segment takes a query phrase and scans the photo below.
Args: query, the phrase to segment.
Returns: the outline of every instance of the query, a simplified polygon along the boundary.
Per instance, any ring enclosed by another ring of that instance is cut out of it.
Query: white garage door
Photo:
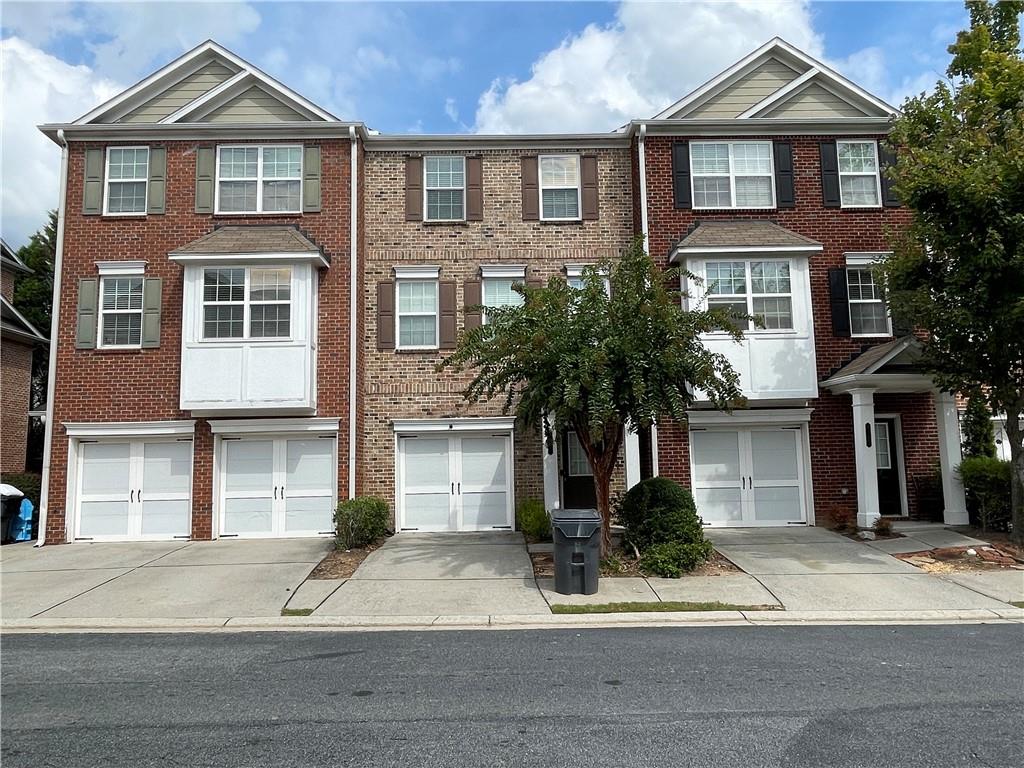
[[[156,540],[188,537],[190,532],[192,440],[163,441],[80,442],[78,450],[79,455],[77,501],[74,538],[84,540]]]
[[[320,438],[224,438],[221,463],[221,518],[220,535],[227,537],[285,537],[312,536],[333,533],[333,512],[335,503],[336,439],[332,436]]]
[[[488,435],[482,436],[435,437],[404,437],[399,440],[399,526],[401,530],[426,531],[478,531],[512,528],[512,504],[511,437]]]
[[[802,433],[799,428],[769,428],[691,430],[691,457],[693,493],[698,512],[706,524],[717,526],[760,526],[802,523],[806,520]]]

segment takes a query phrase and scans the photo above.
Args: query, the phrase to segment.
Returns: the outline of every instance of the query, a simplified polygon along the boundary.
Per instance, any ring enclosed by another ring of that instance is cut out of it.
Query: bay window
[[[265,146],[256,145],[220,146],[217,151],[216,213],[300,213],[302,208],[302,147],[295,145]]]
[[[840,184],[840,197],[842,207],[879,207],[881,202],[880,180],[877,144],[874,140],[844,141],[836,141]]]
[[[762,325],[758,325],[749,320],[736,320],[742,330],[790,330],[794,329],[791,277],[791,263],[786,260],[731,261],[708,261],[705,266],[705,274],[708,305],[710,309],[725,309],[736,315],[752,315],[759,319]]]
[[[774,208],[774,185],[771,141],[701,142],[690,142],[693,207],[697,209],[740,208]]]

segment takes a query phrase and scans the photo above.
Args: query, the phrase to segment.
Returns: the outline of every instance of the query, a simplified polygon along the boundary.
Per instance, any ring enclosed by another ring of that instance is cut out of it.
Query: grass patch
[[[1024,601],[1011,601],[1011,603],[1010,604],[1016,607],[1020,608],[1024,608]]]
[[[730,604],[716,601],[708,602],[666,601],[664,602],[617,602],[613,603],[576,605],[568,604],[555,604],[550,606],[551,612],[555,614],[598,614],[632,612],[685,612],[710,611],[772,610],[772,606],[750,606]]]
[[[293,608],[283,608],[281,612],[281,616],[308,616],[312,614],[314,610],[313,608],[303,608],[299,609]]]

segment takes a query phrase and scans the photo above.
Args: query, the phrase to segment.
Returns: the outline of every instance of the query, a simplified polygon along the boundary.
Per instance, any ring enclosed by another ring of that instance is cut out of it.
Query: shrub
[[[386,501],[377,497],[359,497],[340,502],[335,513],[336,544],[339,549],[350,549],[364,547],[389,533],[390,510]]]
[[[685,572],[691,571],[707,560],[712,552],[712,544],[705,539],[698,542],[686,542],[678,541],[664,542],[652,545],[643,551],[640,560],[640,567],[645,573],[666,578],[678,578]]]
[[[832,506],[829,511],[828,519],[830,528],[837,533],[851,533],[857,530],[856,512],[851,507],[836,504]]]
[[[517,511],[517,521],[520,531],[529,538],[543,540],[550,540],[552,535],[550,518],[542,501],[535,499],[525,499],[518,504]]]
[[[963,459],[958,471],[965,488],[967,501],[972,520],[984,530],[1009,531],[1011,522],[1011,463],[990,457],[976,456]]]
[[[875,522],[873,528],[874,531],[877,536],[891,536],[893,532],[893,524],[892,520],[880,516]]]
[[[618,520],[625,528],[625,539],[642,552],[654,545],[669,543],[704,543],[703,526],[690,492],[667,478],[655,477],[643,480],[628,491],[622,498],[616,511]]]

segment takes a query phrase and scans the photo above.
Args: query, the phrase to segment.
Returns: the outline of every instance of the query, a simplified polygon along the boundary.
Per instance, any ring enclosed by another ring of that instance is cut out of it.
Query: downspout
[[[358,263],[358,197],[358,138],[355,126],[348,126],[351,144],[350,158],[350,307],[349,376],[349,424],[348,447],[348,498],[354,498],[356,494],[357,396],[357,355],[359,336],[358,332],[359,282],[357,273]]]
[[[642,122],[639,129],[638,144],[638,158],[640,182],[641,232],[643,237],[645,250],[649,253],[649,232],[647,198],[645,143],[647,124]],[[651,428],[651,441],[652,476],[659,476],[658,443],[657,423],[652,423]]]
[[[47,398],[45,416],[44,443],[40,500],[38,535],[35,547],[45,546],[52,451],[58,336],[62,274],[62,256],[64,236],[67,180],[69,148],[62,129],[58,129],[57,138],[62,148],[59,198],[54,267],[47,387]]]

